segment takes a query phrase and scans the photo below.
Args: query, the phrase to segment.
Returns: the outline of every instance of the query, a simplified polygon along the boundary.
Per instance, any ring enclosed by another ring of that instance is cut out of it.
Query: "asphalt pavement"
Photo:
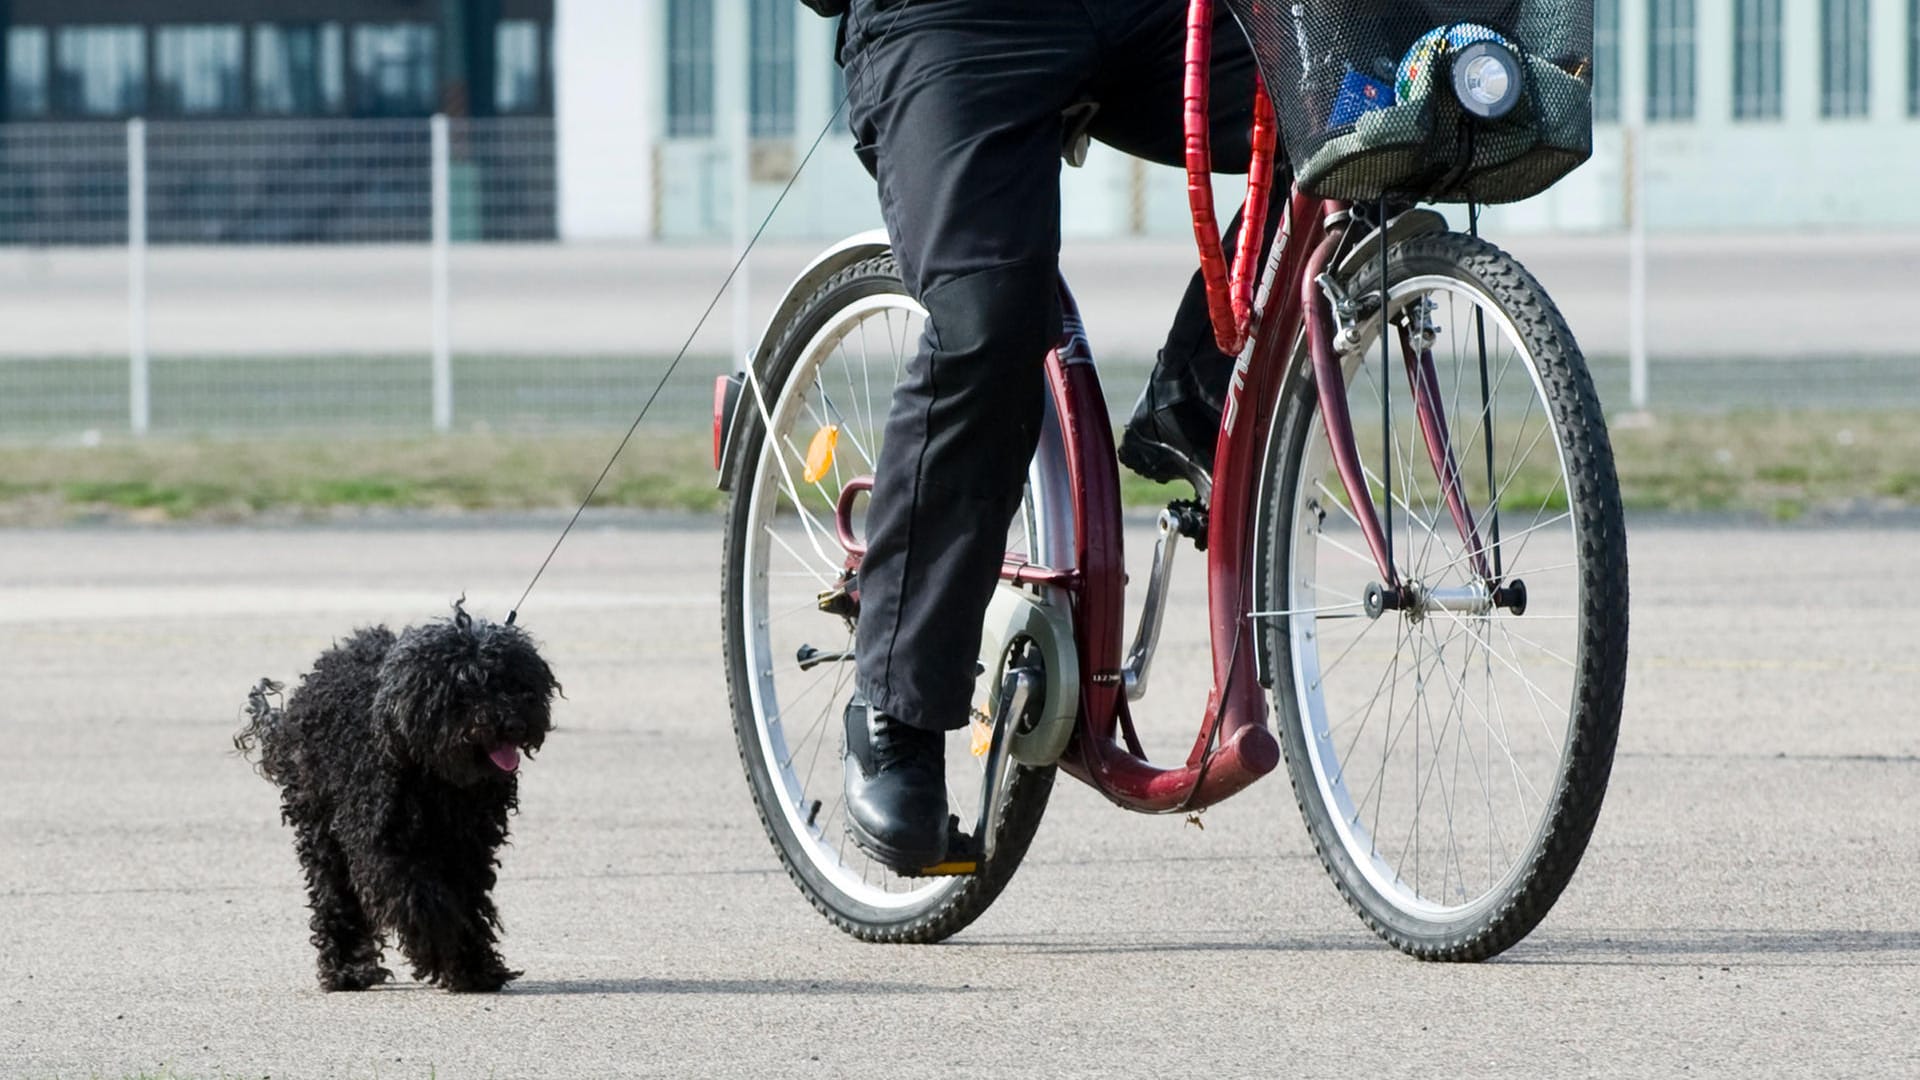
[[[499,892],[507,957],[527,974],[502,996],[459,997],[404,983],[365,994],[317,991],[299,874],[272,790],[230,751],[246,689],[262,675],[289,678],[352,626],[433,616],[463,590],[477,609],[501,615],[544,553],[557,522],[420,522],[281,529],[0,531],[0,1077],[1108,1076],[1913,1076],[1920,1050],[1920,646],[1920,529],[1634,523],[1632,680],[1613,784],[1586,862],[1542,928],[1500,959],[1476,966],[1422,965],[1384,947],[1343,905],[1314,856],[1284,781],[1277,777],[1191,823],[1126,814],[1064,778],[1026,864],[995,908],[947,945],[862,946],[822,921],[785,877],[755,818],[732,744],[720,657],[715,523],[589,516],[522,611],[567,688],[548,749],[529,765]],[[1144,723],[1159,730],[1191,729],[1203,701],[1206,664],[1200,581],[1180,582]]]

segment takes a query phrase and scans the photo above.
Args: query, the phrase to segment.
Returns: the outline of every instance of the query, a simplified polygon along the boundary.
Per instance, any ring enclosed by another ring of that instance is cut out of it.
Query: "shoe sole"
[[[910,851],[880,842],[865,832],[849,814],[846,821],[846,832],[860,849],[895,872],[904,875],[915,875],[928,868],[941,864],[946,858],[946,845],[944,841],[935,849],[929,852]]]
[[[1145,438],[1130,431],[1124,433],[1118,455],[1120,463],[1138,475],[1155,482],[1164,483],[1185,480],[1204,498],[1210,491],[1210,479],[1206,470],[1195,461],[1170,445]]]

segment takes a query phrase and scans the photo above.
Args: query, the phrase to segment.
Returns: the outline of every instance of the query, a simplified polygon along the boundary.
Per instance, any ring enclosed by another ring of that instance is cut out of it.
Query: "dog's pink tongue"
[[[511,744],[504,744],[490,751],[489,757],[496,766],[504,772],[512,773],[516,771],[520,764],[521,756],[519,749]]]

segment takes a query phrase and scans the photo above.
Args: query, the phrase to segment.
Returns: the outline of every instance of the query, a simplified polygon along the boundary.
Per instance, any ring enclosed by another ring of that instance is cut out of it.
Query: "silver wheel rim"
[[[830,652],[852,652],[854,635],[841,619],[819,612],[809,600],[833,584],[845,558],[828,507],[849,478],[873,471],[893,389],[918,342],[926,311],[906,294],[888,292],[859,298],[838,309],[805,347],[774,401],[749,383],[740,407],[763,409],[764,438],[755,471],[743,495],[749,499],[744,565],[739,588],[748,687],[760,759],[792,843],[788,855],[805,861],[828,886],[858,904],[901,915],[930,906],[965,880],[955,878],[903,878],[871,859],[846,838],[844,829],[841,715],[855,687],[852,662],[825,663],[806,673],[798,670],[796,641]],[[981,767],[970,747],[970,730],[948,737],[949,807],[970,831],[978,810]],[[834,468],[812,486],[803,477],[806,445],[815,430],[830,422],[842,426]],[[1013,528],[1038,552],[1037,537],[1047,532],[1031,494]],[[974,704],[983,707],[985,679]]]
[[[1499,902],[1532,863],[1552,813],[1571,742],[1581,657],[1580,522],[1574,514],[1562,433],[1548,403],[1537,359],[1524,347],[1516,328],[1484,291],[1451,277],[1432,274],[1394,285],[1391,306],[1398,315],[1422,297],[1436,303],[1434,356],[1451,436],[1484,544],[1489,543],[1489,505],[1498,500],[1505,579],[1526,581],[1528,611],[1386,613],[1369,620],[1359,605],[1362,582],[1378,577],[1331,464],[1325,431],[1315,408],[1291,511],[1293,534],[1284,588],[1294,695],[1319,800],[1347,858],[1373,892],[1406,916],[1433,924],[1473,918]],[[1417,430],[1401,349],[1394,343],[1394,560],[1403,578],[1443,590],[1468,584],[1467,557]],[[1377,337],[1348,369],[1348,394],[1361,454],[1378,501],[1382,448]],[[1482,411],[1474,318],[1484,315],[1492,409]],[[1496,447],[1492,480],[1475,492],[1475,473],[1486,479],[1485,438],[1490,430]]]

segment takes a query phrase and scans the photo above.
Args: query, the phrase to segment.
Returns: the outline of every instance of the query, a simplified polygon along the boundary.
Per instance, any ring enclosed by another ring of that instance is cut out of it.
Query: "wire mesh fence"
[[[106,124],[0,124],[0,245],[123,245],[128,241],[129,135],[125,126]]]
[[[0,125],[0,440],[64,440],[137,434],[219,436],[405,434],[482,428],[527,431],[622,428],[648,397],[733,261],[722,245],[560,243],[558,145],[548,118]],[[1659,410],[1920,408],[1920,358],[1900,299],[1920,238],[1734,238],[1726,241],[1656,240],[1651,295],[1652,399]],[[1067,253],[1066,269],[1086,312],[1115,416],[1125,417],[1192,268],[1190,241],[1157,240]],[[1621,410],[1632,400],[1625,313],[1625,255],[1617,236],[1539,242],[1507,237],[1564,309],[1590,358],[1604,403]],[[712,374],[733,367],[735,344],[722,307],[656,405],[649,422],[690,432],[706,423]],[[763,326],[782,289],[825,241],[764,245],[753,257],[753,327]]]
[[[266,357],[160,356],[151,361],[149,433],[249,437],[292,435],[354,437],[427,432],[432,427],[432,367],[425,353],[363,353]],[[536,432],[566,429],[612,429],[629,424],[665,370],[665,358],[655,355],[547,356],[458,354],[451,365],[453,427],[462,430]],[[122,358],[71,357],[52,359],[0,359],[0,439],[99,437],[127,432],[130,403],[128,363]],[[650,422],[688,433],[706,424],[711,401],[710,372],[720,359],[701,356],[668,385],[650,414]]]
[[[638,371],[605,358],[571,362],[482,355],[453,356],[449,334],[453,245],[550,244],[556,237],[558,211],[555,126],[549,118],[436,119],[426,120],[277,120],[0,125],[0,249],[9,257],[13,333],[0,342],[0,438],[40,438],[90,432],[225,433],[383,431],[449,427],[454,406],[464,423],[610,423],[612,372],[638,379]]]
[[[129,242],[130,178],[135,158],[144,158],[147,235],[151,244],[422,244],[431,240],[433,155],[432,122],[424,120],[252,120],[232,122],[145,122],[134,125],[98,123],[0,125],[0,245],[63,246],[121,245]],[[548,118],[449,119],[448,168],[453,241],[546,241],[556,237],[555,125]]]

